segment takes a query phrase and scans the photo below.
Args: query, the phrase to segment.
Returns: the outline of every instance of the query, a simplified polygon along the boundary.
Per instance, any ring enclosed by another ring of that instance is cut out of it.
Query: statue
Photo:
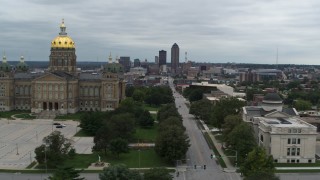
[[[99,161],[98,159],[99,163],[101,162],[101,159],[99,155],[98,154]]]

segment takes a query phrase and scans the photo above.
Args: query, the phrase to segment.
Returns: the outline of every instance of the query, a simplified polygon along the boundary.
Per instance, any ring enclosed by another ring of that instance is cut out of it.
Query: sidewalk
[[[222,146],[221,143],[218,142],[212,134],[206,124],[202,121],[200,121],[203,126],[204,127],[206,132],[207,132],[214,144],[214,145],[222,158],[226,165],[228,167],[224,169],[224,171],[229,172],[236,172],[236,168],[233,166],[229,160],[228,156],[227,158],[223,151],[221,147]]]

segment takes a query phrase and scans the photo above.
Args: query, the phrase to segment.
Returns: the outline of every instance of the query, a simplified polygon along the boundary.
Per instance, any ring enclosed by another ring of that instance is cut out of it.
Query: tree
[[[144,128],[151,127],[154,125],[154,120],[149,111],[148,110],[144,110],[144,111],[140,116],[138,120],[140,126]]]
[[[299,99],[294,102],[294,106],[297,110],[302,111],[306,110],[310,110],[312,106],[311,102],[300,99]]]
[[[213,109],[213,111],[211,115],[211,121],[212,123],[215,127],[220,129],[224,123],[224,118],[229,115],[235,115],[240,113],[242,108],[245,104],[245,102],[239,100],[236,98],[233,97],[229,98],[221,98],[216,104]]]
[[[107,149],[109,145],[110,141],[112,138],[112,133],[107,123],[105,122],[103,126],[97,131],[94,137],[94,142],[93,151],[97,151],[104,150],[105,155],[107,153]]]
[[[185,133],[185,130],[179,126],[175,125],[172,126],[168,126],[166,130],[161,132],[159,132],[159,134],[156,139],[155,146],[155,150],[159,156],[164,158],[167,161],[173,163],[177,160],[179,159],[183,159],[189,147],[190,146],[188,137]]]
[[[274,173],[262,172],[257,172],[249,176],[244,178],[244,180],[280,180],[280,178],[276,176],[275,175]]]
[[[117,138],[110,141],[110,151],[114,154],[116,154],[119,159],[120,152],[121,153],[125,153],[129,152],[128,143],[125,139]]]
[[[160,122],[162,123],[159,124],[158,131],[159,132],[165,131],[168,127],[174,126],[178,126],[182,128],[184,131],[185,129],[185,127],[184,127],[180,118],[174,116],[170,116],[170,117]]]
[[[224,121],[224,124],[222,126],[222,133],[224,141],[228,144],[229,144],[229,138],[228,140],[229,135],[233,130],[233,129],[241,123],[243,122],[242,119],[240,115],[230,115],[226,116],[226,117]]]
[[[125,93],[126,97],[132,97],[133,93],[134,93],[135,87],[131,86],[126,86],[126,88]]]
[[[138,89],[135,89],[132,96],[133,100],[140,102],[143,102],[145,98],[145,93],[142,91]]]
[[[112,116],[110,120],[107,121],[108,126],[111,131],[112,137],[111,139],[119,137],[120,138],[122,138],[128,140],[132,139],[133,135],[133,134],[135,131],[135,120],[132,114],[128,113],[123,113],[125,114],[117,114]]]
[[[79,174],[82,171],[80,170],[76,170],[72,167],[58,167],[52,175],[48,177],[49,179],[50,180],[83,180],[86,178],[81,178]]]
[[[238,153],[238,164],[241,164],[244,160],[245,159],[247,154],[256,146],[256,142],[254,137],[252,127],[245,123],[242,123],[237,126],[230,132],[228,137],[229,143],[229,144],[234,151],[235,149]]]
[[[265,151],[262,147],[255,147],[248,155],[246,159],[240,168],[240,170],[243,174],[245,177],[249,177],[253,175],[258,175],[255,173],[259,173],[263,172],[272,175],[274,175],[275,168],[273,163],[273,159],[271,155],[267,156],[266,152]]]
[[[116,164],[118,165],[113,165],[103,169],[103,172],[99,174],[99,176],[100,180],[141,180],[143,179],[141,175],[136,171],[130,170],[123,164]]]
[[[80,121],[80,127],[89,134],[91,135],[95,135],[95,134],[102,125],[103,121],[108,117],[107,114],[104,113],[99,111],[91,111],[87,113],[83,113],[85,114],[81,116]]]
[[[172,180],[172,175],[171,175],[169,170],[165,168],[152,168],[150,169],[145,171],[144,176],[144,180]]]
[[[190,93],[189,97],[189,101],[191,102],[201,100],[203,96],[203,92],[204,94],[203,90],[199,89],[196,89]]]
[[[164,120],[170,117],[170,116],[174,117],[178,117],[178,118],[182,119],[180,114],[178,112],[174,104],[168,104],[166,105],[161,107],[158,111],[157,115],[157,119],[159,123],[163,120]]]
[[[191,105],[190,110],[190,114],[196,115],[195,116],[200,118],[206,122],[208,122],[210,119],[210,112],[211,112],[213,108],[213,104],[208,100],[207,99],[203,99],[201,100],[192,102]]]
[[[64,162],[64,160],[70,157],[69,154],[70,150],[74,151],[71,144],[71,140],[70,140],[66,138],[58,131],[54,131],[48,136],[43,139],[44,144],[43,144],[35,149],[35,151],[36,157],[35,157],[39,164],[43,165],[45,163],[45,159],[46,157],[48,167],[56,167]]]

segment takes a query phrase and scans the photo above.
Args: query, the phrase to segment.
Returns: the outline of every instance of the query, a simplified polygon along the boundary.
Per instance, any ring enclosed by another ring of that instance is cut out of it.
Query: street
[[[182,116],[183,120],[183,124],[186,128],[186,132],[189,137],[191,145],[187,153],[186,160],[183,160],[187,163],[182,165],[178,164],[177,169],[179,171],[179,176],[174,178],[181,180],[210,180],[214,179],[221,180],[239,180],[241,179],[238,173],[228,173],[224,172],[220,166],[216,164],[215,160],[210,158],[210,156],[213,152],[212,151],[207,144],[207,143],[203,136],[201,131],[198,127],[194,119],[193,115],[190,115],[188,107],[186,105],[186,99],[181,95],[175,91],[173,84],[173,80],[170,78],[169,83],[174,95],[176,107],[177,107],[179,112]],[[204,170],[204,164],[207,167]]]

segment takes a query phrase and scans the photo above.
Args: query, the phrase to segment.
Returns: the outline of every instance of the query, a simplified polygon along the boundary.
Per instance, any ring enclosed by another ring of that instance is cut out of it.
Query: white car
[[[66,127],[66,125],[65,124],[61,124],[62,127]]]

